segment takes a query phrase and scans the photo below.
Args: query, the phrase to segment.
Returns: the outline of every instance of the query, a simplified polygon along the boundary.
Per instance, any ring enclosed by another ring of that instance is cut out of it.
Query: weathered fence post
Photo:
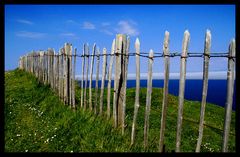
[[[89,65],[89,48],[88,43],[87,46],[86,44],[84,48],[85,50],[85,54],[87,58],[87,59],[86,63],[87,61],[86,68],[86,78],[85,83],[84,98],[84,110],[86,110],[87,104],[87,89],[88,79]]]
[[[67,56],[68,58],[67,53],[67,48],[66,48],[68,43],[65,43],[64,46],[64,101],[65,105],[68,105],[68,73],[67,60],[68,62]]]
[[[236,49],[235,43],[235,39],[233,39],[230,44],[229,47],[229,53],[228,64],[227,81],[227,96],[225,108],[225,118],[224,125],[223,140],[222,151],[224,152],[228,152],[228,145],[227,147],[229,137],[230,127],[231,122],[232,104],[233,100],[234,84],[234,73],[235,61],[236,61],[234,57],[235,57],[235,53]]]
[[[68,79],[67,77],[68,81],[68,102],[72,109],[73,105],[72,107],[72,44],[68,44],[66,48],[67,48],[67,61],[68,75]]]
[[[107,55],[106,57],[107,52],[106,48],[103,48],[103,58],[102,73],[102,77],[101,86],[100,101],[100,112],[99,112],[101,116],[103,108],[103,103],[104,89],[106,74],[107,57]]]
[[[56,56],[56,64],[55,62],[56,66],[56,81],[55,79],[56,85],[56,91],[58,95],[59,93],[59,53],[57,53]]]
[[[148,74],[147,89],[146,104],[145,113],[144,130],[144,149],[145,151],[148,146],[148,137],[149,123],[149,119],[151,104],[152,85],[152,72],[153,56],[153,50],[151,49],[149,53],[148,70]]]
[[[114,55],[115,47],[115,38],[112,43],[111,54],[109,66],[108,75],[108,86],[107,101],[107,116],[108,120],[110,117],[110,113],[111,111],[110,112],[111,108],[110,110],[111,96],[111,86],[112,72],[112,68],[114,56],[112,55]]]
[[[95,88],[95,102],[94,109],[94,113],[97,114],[97,110],[98,98],[98,87],[99,73],[99,68],[100,56],[100,52],[98,47],[97,50],[97,58],[96,69],[96,73]]]
[[[75,110],[76,110],[75,99],[75,76],[76,62],[76,54],[77,50],[75,47],[74,52],[74,62],[72,76],[72,105],[74,109]]]
[[[204,57],[203,74],[203,88],[202,95],[201,112],[200,118],[199,131],[199,135],[196,148],[196,152],[200,152],[201,145],[202,141],[203,133],[203,126],[204,122],[205,108],[207,95],[208,83],[208,78],[209,60],[209,56],[211,44],[211,34],[209,30],[207,30],[205,37],[204,53]]]
[[[114,98],[113,105],[114,125],[115,129],[118,125],[121,126],[122,126],[123,120],[122,121],[123,115],[123,101],[125,84],[123,82],[125,78],[125,74],[126,50],[126,35],[121,34],[117,34],[116,37],[116,51],[115,55],[116,55],[115,61],[116,59],[115,66],[115,70],[114,89]]]
[[[92,76],[93,72],[94,60],[96,45],[95,42],[93,46],[91,61],[90,68],[90,75],[89,90],[89,107],[92,112]]]
[[[166,123],[167,108],[168,104],[168,92],[169,74],[169,32],[167,31],[165,31],[165,36],[163,45],[164,61],[165,66],[164,75],[164,82],[163,95],[162,108],[161,123],[160,134],[159,147],[159,151],[162,152],[163,150],[164,139],[164,135]]]
[[[176,144],[176,152],[180,152],[181,134],[182,126],[183,112],[184,94],[185,87],[186,71],[186,61],[188,50],[188,45],[190,37],[188,30],[187,29],[184,33],[184,37],[183,41],[182,50],[181,60],[180,67],[180,73],[179,90],[179,101],[178,112],[177,127]]]
[[[125,114],[126,110],[125,112],[126,108],[126,93],[127,79],[128,67],[128,63],[129,55],[128,57],[130,45],[130,39],[128,35],[127,38],[123,46],[124,50],[126,51],[125,54],[124,70],[123,83],[123,95],[122,110],[123,110],[122,113],[122,135],[124,134],[125,124]]]
[[[84,77],[85,63],[85,45],[84,43],[83,48],[82,63],[82,74],[81,89],[81,105],[80,105],[82,109],[83,105],[83,101],[84,97],[83,99],[84,84]]]
[[[136,123],[138,111],[140,105],[139,100],[140,83],[140,55],[139,57],[140,53],[140,43],[138,37],[135,42],[136,56],[135,54],[136,58],[136,91],[135,96],[134,113],[133,122],[132,126],[131,139],[131,145],[135,144],[134,143],[135,137]]]

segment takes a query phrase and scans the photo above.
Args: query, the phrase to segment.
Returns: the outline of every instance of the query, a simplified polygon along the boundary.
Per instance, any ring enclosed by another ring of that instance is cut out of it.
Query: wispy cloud
[[[112,32],[107,29],[104,29],[100,31],[108,35],[113,35],[113,32]]]
[[[60,36],[65,36],[74,37],[77,36],[73,33],[61,33]]]
[[[101,25],[102,26],[104,27],[112,25],[109,23],[111,22],[102,22]]]
[[[139,32],[137,28],[134,27],[138,24],[132,20],[122,20],[118,22],[118,26],[119,27],[115,28],[115,30],[117,33],[126,34],[130,35],[135,36],[139,35]]]
[[[33,38],[37,39],[38,38],[42,38],[46,36],[46,33],[34,32],[24,31],[20,31],[16,33],[16,36],[21,37],[29,38]]]
[[[20,19],[19,19],[16,21],[23,24],[31,25],[35,24],[34,23],[28,20]]]
[[[68,33],[64,33],[58,34],[62,37],[71,37],[73,39],[79,39],[79,38],[75,33],[67,32]]]
[[[90,22],[84,21],[86,22],[83,22],[82,28],[85,29],[95,29],[95,25]]]

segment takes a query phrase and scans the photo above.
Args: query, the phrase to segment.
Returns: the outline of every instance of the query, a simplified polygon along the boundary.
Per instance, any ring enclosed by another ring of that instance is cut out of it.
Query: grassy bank
[[[134,88],[127,89],[126,121],[127,125],[124,137],[121,134],[121,129],[113,129],[113,120],[107,121],[106,115],[102,116],[98,116],[91,112],[79,109],[80,91],[79,86],[76,90],[76,101],[78,105],[78,110],[74,112],[60,101],[57,95],[47,86],[38,83],[37,79],[31,74],[19,70],[15,70],[10,72],[5,72],[5,98],[4,111],[5,123],[4,127],[5,133],[5,151],[8,152],[97,152],[144,152],[143,146],[144,114],[146,98],[146,88],[142,88],[140,94],[140,105],[137,123],[136,138],[135,146],[130,147],[130,137],[134,106],[135,92]],[[211,104],[207,104],[206,107],[204,133],[201,151],[206,152],[221,152],[222,132],[224,121],[224,108]],[[200,107],[200,102],[194,101],[189,101],[185,100],[184,106],[183,125],[181,145],[181,150],[185,152],[194,152],[197,143]],[[162,88],[153,88],[150,118],[149,143],[149,152],[157,152],[158,150],[160,123],[162,99]],[[169,105],[168,109],[165,136],[166,151],[170,152],[175,149],[177,116],[178,97],[169,94]],[[231,132],[229,142],[229,151],[235,151],[235,112],[232,113]],[[104,95],[104,111],[106,111],[106,89]],[[93,97],[95,92],[93,91]]]

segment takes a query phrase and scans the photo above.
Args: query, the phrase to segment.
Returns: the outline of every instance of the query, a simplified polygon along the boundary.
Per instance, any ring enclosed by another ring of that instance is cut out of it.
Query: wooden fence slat
[[[144,150],[146,150],[148,146],[148,141],[149,119],[151,104],[152,85],[152,72],[153,56],[153,50],[151,49],[149,53],[148,69],[148,73],[147,88],[146,104],[145,113],[144,130]]]
[[[128,65],[128,60],[129,58],[128,53],[129,55],[130,39],[128,35],[127,38],[125,41],[124,48],[126,52],[125,53],[125,57],[124,55],[125,60],[124,65],[124,70],[123,85],[123,93],[122,91],[123,95],[122,110],[122,135],[124,134],[125,124],[125,114],[126,110],[125,112],[126,108],[126,93],[127,81]]]
[[[110,117],[111,108],[110,110],[111,97],[111,88],[112,72],[112,68],[114,56],[113,57],[115,50],[115,38],[112,43],[111,54],[109,66],[108,75],[108,86],[107,101],[107,116],[108,120]]]
[[[94,60],[96,45],[95,42],[93,46],[91,61],[90,66],[90,75],[89,90],[89,107],[92,112],[92,76],[93,72]]]
[[[164,139],[164,135],[166,123],[167,110],[168,102],[168,93],[169,75],[169,55],[169,32],[167,31],[165,31],[165,36],[163,45],[164,61],[165,68],[164,73],[164,82],[163,95],[162,106],[161,123],[160,134],[159,147],[159,151],[161,152],[163,151]]]
[[[204,122],[205,108],[207,95],[208,83],[208,79],[209,61],[209,56],[211,44],[211,34],[209,30],[206,31],[205,39],[204,52],[205,56],[204,56],[203,73],[203,89],[202,94],[201,111],[200,118],[199,131],[199,135],[196,148],[196,152],[200,152],[201,145],[202,141],[203,133],[203,126]]]
[[[140,43],[138,37],[135,42],[135,47],[136,53],[135,58],[136,56],[136,91],[135,96],[134,113],[133,122],[132,126],[131,139],[131,145],[135,144],[134,143],[135,137],[136,123],[138,111],[140,105],[139,100],[140,83],[140,55],[139,57],[140,51]]]
[[[224,128],[223,137],[222,152],[228,152],[228,144],[230,128],[231,121],[232,105],[233,101],[234,83],[234,72],[235,62],[236,62],[235,58],[231,58],[234,57],[235,57],[236,51],[235,39],[233,39],[230,44],[229,47],[229,53],[228,64],[227,81],[227,95],[225,107],[225,115]]]
[[[95,88],[95,102],[94,109],[94,113],[97,114],[97,110],[98,100],[98,87],[99,73],[99,69],[100,55],[100,51],[98,47],[97,50],[97,58],[96,69],[96,73]]]
[[[81,88],[81,104],[80,105],[82,109],[83,106],[83,96],[84,86],[83,88],[84,84],[84,78],[85,64],[85,43],[83,46],[83,50],[82,65],[82,73]]]
[[[77,48],[75,48],[74,51],[74,62],[73,66],[72,81],[72,103],[74,110],[76,110],[75,99],[75,76],[76,62],[76,56]]]
[[[102,114],[103,110],[103,103],[104,89],[105,82],[106,76],[106,71],[107,59],[107,55],[106,57],[107,52],[106,48],[103,48],[103,58],[102,73],[102,77],[101,86],[100,101],[100,112],[99,110],[100,115]]]
[[[85,53],[87,61],[86,62],[86,77],[85,82],[84,97],[84,110],[86,110],[87,104],[87,89],[88,79],[89,65],[89,47],[87,43],[85,46]]]
[[[68,60],[67,64],[68,70],[68,103],[69,103],[71,108],[73,108],[72,103],[72,82],[73,84],[72,77],[72,44],[68,44],[67,48],[68,52],[67,50]]]
[[[180,152],[181,134],[182,126],[183,112],[184,94],[185,87],[186,71],[186,59],[188,51],[188,45],[190,37],[188,30],[187,29],[184,33],[184,37],[183,41],[182,50],[181,60],[180,67],[180,73],[179,90],[179,99],[178,112],[177,127],[176,144],[176,152]]]

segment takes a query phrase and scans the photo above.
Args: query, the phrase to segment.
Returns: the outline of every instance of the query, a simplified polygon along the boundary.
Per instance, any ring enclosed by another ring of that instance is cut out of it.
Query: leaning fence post
[[[205,37],[204,53],[204,57],[203,74],[203,88],[202,95],[201,112],[200,118],[199,131],[199,135],[196,148],[196,152],[200,152],[201,145],[202,141],[203,133],[203,126],[204,122],[205,108],[207,95],[208,83],[208,78],[209,60],[209,56],[211,44],[211,34],[209,30],[207,30]]]
[[[86,78],[85,82],[84,97],[84,110],[86,110],[87,104],[87,90],[88,78],[89,64],[89,48],[88,43],[86,46],[85,44],[84,50],[85,48],[85,52],[87,59],[86,63],[87,61],[86,66]]]
[[[111,96],[111,86],[112,72],[112,68],[114,56],[112,55],[114,55],[115,47],[115,38],[112,43],[111,54],[109,66],[108,75],[108,86],[107,101],[107,116],[108,120],[110,117],[110,113],[111,111],[110,112],[111,108],[110,110]]]
[[[81,104],[80,105],[82,109],[83,106],[83,98],[84,84],[84,77],[85,63],[85,45],[84,43],[83,48],[82,63],[82,74],[81,89]]]
[[[164,82],[163,95],[162,108],[161,123],[160,134],[159,147],[159,151],[162,152],[163,150],[164,139],[164,135],[166,123],[167,108],[168,104],[168,92],[169,74],[169,32],[167,31],[165,31],[165,36],[163,45],[164,61],[165,66],[164,75]]]
[[[107,55],[106,57],[107,52],[105,51],[107,51],[105,47],[103,50],[103,58],[102,73],[102,77],[101,86],[100,101],[100,112],[99,112],[101,116],[103,108],[103,103],[104,89],[106,74],[106,67],[107,61],[106,63],[107,59]]]
[[[140,43],[138,37],[135,42],[136,56],[135,54],[136,58],[136,91],[135,96],[134,113],[133,122],[132,126],[131,139],[131,145],[133,145],[134,144],[135,136],[136,123],[138,111],[140,105],[139,102],[139,98],[140,82],[140,55],[139,57],[140,53]]]
[[[227,78],[227,98],[225,106],[225,118],[224,125],[223,140],[222,151],[224,152],[228,152],[228,145],[227,147],[229,136],[231,120],[232,106],[233,99],[234,85],[234,69],[236,60],[235,59],[235,39],[233,39],[230,44],[229,47],[228,67]]]
[[[123,95],[122,110],[122,135],[124,134],[125,124],[125,114],[126,110],[125,112],[126,108],[126,93],[127,79],[128,67],[128,63],[129,55],[128,57],[130,45],[130,40],[129,35],[126,40],[123,42],[125,42],[123,46],[124,46],[124,50],[126,51],[125,55],[124,70],[123,85]]]
[[[183,112],[184,94],[185,87],[186,71],[186,61],[188,50],[188,45],[190,37],[188,30],[187,29],[184,33],[184,37],[183,41],[182,50],[181,60],[180,67],[180,73],[179,90],[179,101],[178,112],[177,127],[176,144],[176,152],[180,152],[181,133],[182,127]]]
[[[97,114],[97,110],[98,98],[98,87],[99,73],[99,68],[100,54],[99,48],[97,48],[97,58],[96,69],[96,73],[95,88],[95,102],[94,109],[94,113]]]
[[[148,74],[147,89],[146,104],[145,113],[144,130],[144,149],[145,151],[148,145],[148,137],[149,123],[149,119],[151,104],[152,85],[152,72],[153,56],[153,50],[151,49],[149,53],[148,70]]]
[[[92,77],[93,71],[94,59],[95,53],[96,45],[94,42],[93,48],[92,52],[93,50],[92,54],[90,66],[90,75],[89,90],[89,107],[92,112]]]

